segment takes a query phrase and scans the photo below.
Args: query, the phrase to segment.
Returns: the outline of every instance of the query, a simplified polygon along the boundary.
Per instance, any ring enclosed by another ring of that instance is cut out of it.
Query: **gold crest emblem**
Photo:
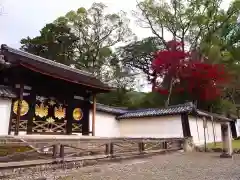
[[[64,108],[60,105],[59,108],[55,107],[54,110],[54,115],[57,119],[61,119],[65,118],[66,113],[66,109]]]
[[[23,116],[27,114],[29,110],[29,106],[27,102],[24,100],[22,100],[22,103],[20,112],[20,116]],[[14,102],[13,106],[13,110],[14,114],[18,115],[17,114],[18,105],[19,101],[18,100]]]
[[[79,108],[75,108],[73,112],[73,116],[74,120],[79,121],[82,119],[83,115],[82,110]]]
[[[35,112],[36,116],[40,116],[38,117],[42,118],[48,115],[48,106],[44,106],[43,102],[42,104],[41,102],[40,107],[37,103],[35,106]]]

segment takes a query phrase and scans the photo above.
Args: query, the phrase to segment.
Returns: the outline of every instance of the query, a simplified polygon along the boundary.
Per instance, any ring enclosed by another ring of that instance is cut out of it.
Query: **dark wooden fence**
[[[99,159],[114,158],[128,156],[139,155],[162,152],[174,151],[182,149],[183,139],[181,138],[168,138],[164,139],[152,138],[106,138],[80,139],[82,138],[76,139],[23,139],[25,140],[10,138],[0,138],[0,168],[7,166],[19,167],[23,166],[32,165],[47,164],[57,162],[64,162],[77,161],[87,159]]]

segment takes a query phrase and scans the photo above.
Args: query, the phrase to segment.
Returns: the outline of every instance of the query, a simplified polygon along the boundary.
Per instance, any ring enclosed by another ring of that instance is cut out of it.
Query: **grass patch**
[[[24,152],[32,150],[32,148],[27,146],[0,146],[0,157],[13,154],[17,152]]]
[[[208,143],[207,146],[207,148],[211,149],[212,148],[222,148],[222,142],[216,142],[216,144],[212,143]],[[240,140],[234,140],[233,139],[232,144],[233,149],[240,149]]]

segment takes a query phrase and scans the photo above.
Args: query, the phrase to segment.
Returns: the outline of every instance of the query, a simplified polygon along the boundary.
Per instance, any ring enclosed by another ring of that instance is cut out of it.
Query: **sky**
[[[39,30],[47,23],[50,23],[58,17],[64,15],[71,10],[76,10],[80,7],[88,8],[95,2],[102,2],[108,6],[107,11],[112,13],[121,11],[122,10],[128,13],[129,18],[132,19],[131,12],[136,6],[136,0],[74,0],[0,0],[0,13],[1,11],[0,22],[1,26],[0,31],[0,44],[6,44],[13,47],[17,48],[21,47],[19,41],[23,38],[28,36],[33,37],[39,34]],[[130,24],[130,26],[134,32],[139,38],[143,38],[152,34],[149,30],[138,28],[133,19]]]
[[[122,10],[128,13],[128,16],[131,21],[130,23],[130,27],[140,40],[145,37],[151,36],[151,33],[149,29],[143,29],[137,26],[132,16],[132,10],[136,9],[137,0],[0,0],[0,44],[6,44],[11,47],[18,48],[20,47],[20,40],[28,36],[33,37],[39,35],[39,30],[45,26],[45,24],[50,23],[60,16],[64,15],[71,10],[76,10],[80,7],[88,8],[95,2],[101,2],[108,6],[107,12],[112,13],[118,12]],[[146,84],[142,78],[139,79],[139,84]],[[151,87],[146,85],[143,91],[148,91]],[[227,7],[229,0],[225,0],[223,6]]]

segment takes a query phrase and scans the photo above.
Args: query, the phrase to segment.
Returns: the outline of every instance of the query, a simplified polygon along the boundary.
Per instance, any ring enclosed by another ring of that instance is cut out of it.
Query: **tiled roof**
[[[9,58],[9,62],[11,63],[15,63],[19,64],[24,67],[35,71],[44,73],[50,76],[58,77],[58,78],[85,85],[100,89],[108,91],[112,89],[94,77],[91,73],[84,71],[62,64],[56,62],[27,52],[12,48],[6,45],[1,45],[1,49],[4,56],[10,55],[14,55],[22,58]]]
[[[149,117],[158,116],[167,115],[180,114],[186,112],[191,112],[194,110],[195,106],[191,103],[185,103],[187,104],[183,104],[172,106],[167,107],[169,108],[158,108],[144,109],[129,111],[117,117],[116,119],[126,119],[130,118],[145,117]]]
[[[11,98],[16,98],[17,96],[13,90],[9,87],[1,85],[0,86],[0,97]]]
[[[151,117],[158,116],[171,115],[185,113],[190,113],[193,115],[203,116],[208,117],[213,117],[216,119],[223,121],[232,121],[232,119],[230,118],[225,117],[225,116],[213,113],[211,113],[197,109],[196,108],[194,104],[190,102],[190,103],[181,104],[172,106],[170,106],[167,108],[161,108],[143,109],[135,110],[129,111],[131,110],[124,110],[127,112],[123,113],[117,115],[116,119],[125,119],[134,118]]]
[[[77,69],[72,68],[66,65],[53,61],[50,60],[33,54],[20,50],[12,48],[8,46],[3,44],[2,47],[3,49],[7,49],[8,51],[9,52],[31,59],[38,61],[43,62],[47,64],[55,66],[75,72],[79,74],[83,74],[88,76],[92,76],[91,73]]]
[[[118,115],[124,114],[124,113],[128,112],[127,108],[118,107],[114,107],[101,104],[97,104],[96,106],[96,110],[99,111],[108,113]]]

